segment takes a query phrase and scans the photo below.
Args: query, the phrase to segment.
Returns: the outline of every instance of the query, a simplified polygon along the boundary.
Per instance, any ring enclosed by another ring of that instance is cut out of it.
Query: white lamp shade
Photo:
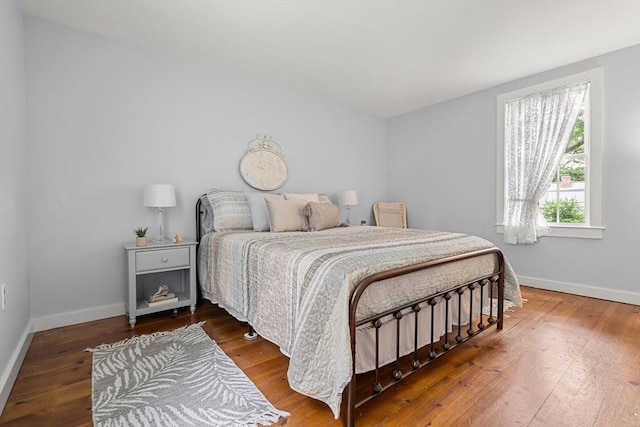
[[[150,207],[171,207],[176,206],[175,190],[173,185],[167,184],[149,184],[144,187],[143,202],[143,206]]]
[[[340,198],[339,200],[341,205],[346,206],[354,206],[358,205],[358,201],[357,194],[356,190],[345,190],[340,193]]]

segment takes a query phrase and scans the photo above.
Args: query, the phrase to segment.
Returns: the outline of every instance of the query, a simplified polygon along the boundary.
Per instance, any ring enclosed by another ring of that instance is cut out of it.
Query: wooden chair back
[[[377,226],[393,227],[402,228],[407,228],[407,224],[406,207],[404,203],[400,202],[377,202],[373,204],[374,217]]]

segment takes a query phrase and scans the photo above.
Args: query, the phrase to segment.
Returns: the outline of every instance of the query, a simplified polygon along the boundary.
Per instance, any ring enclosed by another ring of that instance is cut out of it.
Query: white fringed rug
[[[137,336],[112,344],[104,344],[94,349],[87,349],[93,352],[92,387],[92,402],[93,422],[95,427],[110,426],[254,426],[286,423],[289,414],[274,408],[249,379],[205,332],[199,323],[171,331]]]
[[[517,305],[512,302],[505,299],[504,301],[503,312],[515,311],[511,309]],[[492,298],[492,313],[497,316],[498,308],[498,301],[496,298]],[[488,315],[490,314],[489,305],[483,308],[483,314]],[[526,298],[521,300],[523,304],[527,302]],[[508,315],[504,315],[504,317],[509,317]]]

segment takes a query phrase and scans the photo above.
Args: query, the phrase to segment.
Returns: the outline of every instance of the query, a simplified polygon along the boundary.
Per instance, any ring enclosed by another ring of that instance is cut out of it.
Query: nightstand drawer
[[[189,252],[189,248],[185,247],[183,248],[169,249],[163,250],[136,252],[136,272],[143,272],[147,271],[181,267],[189,267],[190,263]]]

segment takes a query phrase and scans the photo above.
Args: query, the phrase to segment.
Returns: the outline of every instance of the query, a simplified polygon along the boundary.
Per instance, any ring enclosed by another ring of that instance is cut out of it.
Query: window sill
[[[604,227],[577,225],[567,225],[565,226],[551,225],[551,234],[541,237],[564,237],[575,238],[598,239],[602,239]],[[504,234],[504,229],[503,224],[496,224],[496,232],[500,234]]]

